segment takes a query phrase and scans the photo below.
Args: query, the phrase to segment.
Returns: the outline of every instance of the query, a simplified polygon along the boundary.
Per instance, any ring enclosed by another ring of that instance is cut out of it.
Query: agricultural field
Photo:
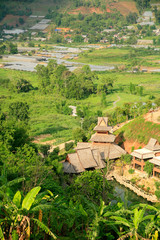
[[[151,49],[147,50],[148,49],[134,49],[129,47],[127,48],[103,48],[95,50],[91,50],[85,51],[86,52],[80,54],[78,58],[74,59],[75,62],[79,62],[88,64],[103,65],[114,65],[120,67],[124,66],[127,67],[133,67],[138,66],[142,68],[143,67],[151,67],[160,68],[160,66],[159,51],[155,51]]]
[[[101,100],[102,98],[101,94],[93,94],[86,98],[80,100],[72,99],[66,99],[57,92],[53,91],[46,94],[43,93],[38,89],[39,85],[39,80],[36,73],[24,72],[14,70],[10,70],[0,69],[1,82],[0,87],[0,101],[2,109],[7,113],[10,103],[17,101],[27,102],[30,108],[30,135],[34,137],[37,136],[47,134],[47,140],[51,140],[56,139],[55,144],[61,143],[72,139],[72,129],[76,128],[81,126],[81,119],[78,117],[74,117],[70,115],[66,115],[57,113],[56,104],[65,99],[68,105],[80,106],[80,108],[87,107],[90,116],[96,115],[98,110],[102,110],[104,116],[109,113],[113,112],[116,107],[122,107],[124,103],[131,102],[136,102],[141,101],[145,102],[149,100],[149,97],[152,93],[157,99],[159,96],[160,83],[159,80],[160,74],[130,73],[124,73],[108,72],[98,73],[94,83],[97,84],[105,79],[113,79],[114,82],[113,87],[113,93],[106,95],[106,105],[102,106]],[[18,93],[13,91],[12,87],[18,79],[22,79],[23,78],[30,82],[34,88],[34,89],[29,92],[25,93]],[[131,94],[129,90],[130,82],[138,86],[142,85],[144,90],[142,96]],[[3,84],[3,79],[10,79],[10,85],[6,88]]]

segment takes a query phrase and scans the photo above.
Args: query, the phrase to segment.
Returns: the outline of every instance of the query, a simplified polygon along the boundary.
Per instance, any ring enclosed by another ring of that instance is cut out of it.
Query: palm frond
[[[26,209],[29,210],[33,203],[35,199],[41,188],[40,186],[34,188],[29,192],[28,193],[24,199],[22,203],[22,209]]]
[[[52,237],[53,239],[57,239],[57,238],[50,230],[47,226],[37,219],[33,218],[32,219],[38,226],[40,228],[46,233]]]

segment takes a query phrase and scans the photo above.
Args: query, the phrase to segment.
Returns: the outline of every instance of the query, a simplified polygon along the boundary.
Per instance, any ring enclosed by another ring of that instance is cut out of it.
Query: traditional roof
[[[98,125],[103,126],[108,126],[108,117],[98,117]]]
[[[77,145],[76,149],[81,149],[91,147],[91,143],[87,142],[78,142]]]
[[[109,131],[113,128],[110,126],[101,126],[97,125],[94,129],[94,131],[102,132],[107,131]]]
[[[97,165],[98,166],[94,168],[99,169],[105,168],[106,164],[105,163],[102,159],[100,153],[98,149],[92,149],[92,153],[95,161],[96,161]]]
[[[63,171],[66,173],[77,173],[73,165],[68,162],[69,161],[64,161],[63,163],[62,161],[63,167]]]
[[[145,147],[146,148],[153,151],[157,151],[160,150],[160,146],[157,140],[153,138],[150,138],[149,142],[148,143]]]
[[[138,149],[133,151],[131,154],[131,155],[140,159],[147,159],[155,157],[154,156],[154,152],[146,148],[141,148],[143,149]]]
[[[77,153],[70,153],[72,154],[68,154],[68,159],[70,163],[71,163],[77,173],[85,171],[85,170],[83,166],[80,161],[78,156]]]
[[[97,133],[99,134],[95,133],[96,134],[92,135],[90,141],[95,142],[105,143],[109,143],[114,142],[114,141],[116,137],[114,135],[108,134],[103,134]]]
[[[154,164],[155,165],[160,166],[160,156],[156,157],[152,158],[154,159],[149,160],[149,162]]]
[[[97,164],[93,157],[93,155],[91,149],[92,148],[86,148],[82,149],[77,149],[77,154],[82,165],[85,169],[95,167],[97,167]]]
[[[126,151],[119,146],[115,144],[111,143],[113,144],[108,143],[108,144],[99,145],[98,143],[93,146],[98,149],[100,153],[101,157],[103,160],[110,159],[116,159],[121,157],[121,155],[126,154]]]
[[[85,169],[91,168],[100,169],[105,167],[105,163],[101,158],[100,152],[96,149],[86,148],[82,148],[84,149],[77,149],[77,151],[76,153],[68,154],[66,161],[63,162],[63,169],[65,173],[79,173],[85,171]]]

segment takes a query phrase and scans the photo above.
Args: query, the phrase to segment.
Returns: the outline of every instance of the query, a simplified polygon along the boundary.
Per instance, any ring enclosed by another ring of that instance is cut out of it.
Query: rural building
[[[152,159],[156,156],[160,156],[160,146],[157,140],[152,138],[151,138],[148,143],[144,148],[135,150],[130,154],[133,156],[133,162],[132,160],[133,167],[141,171],[142,173],[144,170],[145,162]]]
[[[99,117],[98,120],[98,124],[93,130],[97,132],[91,137],[90,142],[79,142],[77,145],[76,149],[76,153],[68,154],[66,159],[63,163],[64,172],[69,173],[78,173],[82,172],[86,170],[97,169],[101,169],[105,167],[105,160],[108,159],[115,159],[120,158],[122,154],[126,154],[126,151],[119,146],[115,143],[115,139],[116,137],[110,133],[112,127],[108,125],[108,118],[106,117]]]
[[[154,164],[153,171],[153,176],[158,177],[160,178],[160,156],[156,157],[152,158],[154,159],[149,160],[150,163]]]

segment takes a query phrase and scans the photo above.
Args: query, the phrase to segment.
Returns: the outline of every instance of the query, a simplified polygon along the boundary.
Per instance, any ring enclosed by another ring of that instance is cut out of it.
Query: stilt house
[[[155,160],[155,157],[160,156],[160,146],[157,140],[152,138],[151,138],[148,143],[144,148],[135,150],[130,154],[134,157],[133,158],[132,163],[134,168],[140,170],[142,173],[144,170],[145,163],[148,159],[151,162],[154,157]],[[159,159],[156,159],[156,164],[158,160]],[[158,167],[155,167],[155,171],[156,173],[156,168]],[[158,170],[157,170],[158,174],[160,171]]]

